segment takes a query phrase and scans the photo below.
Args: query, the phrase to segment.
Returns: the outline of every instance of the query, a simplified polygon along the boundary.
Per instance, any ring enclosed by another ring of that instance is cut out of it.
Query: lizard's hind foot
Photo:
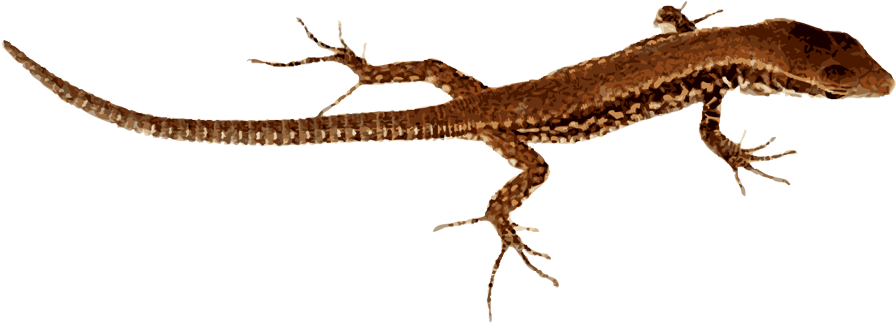
[[[556,288],[560,285],[557,280],[544,273],[533,265],[529,261],[524,252],[534,256],[538,256],[550,260],[551,258],[548,254],[535,251],[523,242],[514,229],[509,231],[499,229],[500,226],[496,226],[496,228],[502,236],[502,245],[506,244],[515,249],[525,263],[531,270],[535,271],[538,275],[551,281]]]
[[[491,301],[492,290],[494,285],[494,279],[498,268],[505,253],[509,247],[513,247],[517,252],[526,265],[540,276],[551,281],[555,287],[559,287],[559,283],[558,280],[550,276],[539,269],[532,264],[524,253],[525,252],[535,256],[539,256],[551,260],[550,256],[546,254],[537,252],[533,250],[521,241],[521,239],[514,233],[512,233],[513,238],[512,239],[513,243],[509,243],[505,240],[502,240],[501,250],[494,264],[488,286],[487,301],[487,305],[489,313],[489,319],[492,320]]]
[[[349,48],[342,37],[341,21],[339,24],[339,40],[343,47],[334,47],[324,43],[317,39],[310,31],[301,19],[297,17],[297,20],[303,27],[306,32],[307,37],[316,43],[320,47],[332,51],[334,55],[322,57],[309,57],[302,60],[285,63],[263,61],[255,59],[249,59],[250,62],[264,64],[276,67],[290,67],[297,66],[319,62],[337,62],[354,68],[366,66],[366,59],[361,56],[356,55],[354,51]],[[364,47],[366,52],[366,42]]]
[[[486,220],[486,217],[478,217],[480,218],[475,218],[463,221],[460,221],[449,223],[439,225],[434,228],[433,232],[435,232],[445,228],[450,227],[458,226],[468,224],[474,224],[480,221]],[[520,226],[516,223],[512,223],[513,229],[517,231],[524,231],[539,232],[538,228]]]
[[[366,42],[360,57],[343,41],[342,34],[341,21],[339,24],[339,41],[343,47],[334,47],[324,43],[317,39],[310,31],[301,19],[297,17],[297,20],[303,27],[308,38],[315,42],[320,47],[331,51],[335,54],[324,57],[311,57],[298,61],[292,61],[287,63],[271,62],[254,59],[248,60],[253,63],[265,64],[270,66],[279,67],[290,67],[304,65],[319,62],[336,62],[347,66],[357,73],[361,69],[369,66],[364,56],[366,49]],[[339,103],[363,84],[359,81],[343,95],[339,97],[336,101],[323,109],[319,112],[318,117],[322,116],[326,112]]]
[[[526,265],[529,268],[541,277],[550,280],[555,287],[559,287],[558,280],[545,273],[533,265],[526,255],[526,253],[550,260],[551,258],[548,254],[535,251],[523,242],[516,232],[519,230],[538,232],[535,228],[524,227],[500,217],[488,216],[483,217],[439,225],[435,227],[434,232],[448,227],[452,227],[469,224],[474,224],[481,221],[486,221],[492,223],[501,238],[501,250],[493,266],[488,286],[487,303],[490,322],[492,317],[491,308],[491,298],[495,275],[499,267],[504,255],[509,248],[514,248]]]

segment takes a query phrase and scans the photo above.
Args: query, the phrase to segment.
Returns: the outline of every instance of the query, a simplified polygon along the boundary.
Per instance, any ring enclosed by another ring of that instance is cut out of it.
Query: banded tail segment
[[[55,93],[64,101],[102,120],[116,124],[120,127],[150,136],[183,141],[196,141],[214,143],[259,145],[298,145],[310,143],[397,140],[417,140],[455,137],[462,134],[466,127],[458,120],[446,116],[444,105],[411,110],[349,114],[301,119],[263,120],[258,121],[242,120],[206,120],[165,118],[137,112],[121,107],[78,88],[56,76],[29,58],[22,52],[5,40],[2,47],[46,87]]]

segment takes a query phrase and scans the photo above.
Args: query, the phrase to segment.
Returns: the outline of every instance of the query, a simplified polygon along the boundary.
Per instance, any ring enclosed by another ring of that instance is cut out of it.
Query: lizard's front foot
[[[787,155],[796,154],[795,150],[789,150],[783,153],[770,156],[755,156],[753,153],[766,147],[776,139],[773,137],[765,144],[749,149],[744,149],[740,148],[744,136],[745,138],[746,130],[741,140],[736,146],[734,154],[724,159],[731,166],[734,172],[736,181],[740,187],[742,194],[745,195],[745,189],[738,175],[738,168],[743,168],[759,175],[773,180],[778,182],[782,182],[790,186],[790,183],[785,179],[771,176],[751,166],[750,162],[766,161],[776,159]]]

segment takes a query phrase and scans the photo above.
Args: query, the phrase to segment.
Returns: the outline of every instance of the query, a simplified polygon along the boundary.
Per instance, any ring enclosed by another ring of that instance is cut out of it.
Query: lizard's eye
[[[831,65],[823,68],[818,74],[819,81],[820,81],[826,85],[836,87],[845,87],[847,88],[855,86],[858,79],[854,73],[845,67],[840,65]]]

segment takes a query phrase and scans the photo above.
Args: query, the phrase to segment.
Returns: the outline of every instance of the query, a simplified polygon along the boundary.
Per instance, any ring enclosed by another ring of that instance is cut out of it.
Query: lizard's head
[[[803,23],[788,21],[787,33],[781,47],[788,59],[789,73],[794,76],[784,87],[797,92],[823,96],[832,99],[851,97],[870,97],[887,95],[893,91],[894,83],[893,77],[876,62],[865,50],[856,39],[846,33],[822,30]]]

